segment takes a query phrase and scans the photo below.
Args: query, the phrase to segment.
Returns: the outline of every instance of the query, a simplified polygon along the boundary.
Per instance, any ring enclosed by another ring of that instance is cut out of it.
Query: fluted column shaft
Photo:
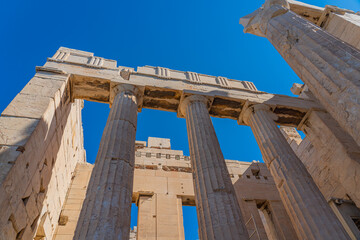
[[[287,212],[300,239],[328,240],[329,239],[349,239],[341,224],[333,212],[303,164],[291,148],[282,134],[274,121],[275,116],[264,106],[259,105],[252,108],[249,108],[245,114],[244,120],[252,129],[264,159],[273,177]]]
[[[248,235],[242,217],[235,193],[217,137],[209,115],[206,103],[207,98],[199,96],[192,96],[184,100],[181,107],[186,119],[194,183],[195,196],[198,218],[200,239],[204,240],[219,239],[248,239]]]
[[[131,208],[135,154],[135,139],[137,120],[137,101],[136,88],[119,86],[115,95],[107,122],[103,134],[92,174],[86,196],[77,226],[74,239],[95,240],[105,239],[109,240],[114,239],[129,239]]]
[[[358,145],[360,145],[360,83],[359,79],[360,73],[360,50],[353,47],[293,12],[289,10],[289,6],[286,0],[267,0],[262,8],[247,16],[243,17],[240,21],[245,27],[245,32],[265,37],[269,40],[299,77],[309,88],[314,95],[338,123],[354,138]]]

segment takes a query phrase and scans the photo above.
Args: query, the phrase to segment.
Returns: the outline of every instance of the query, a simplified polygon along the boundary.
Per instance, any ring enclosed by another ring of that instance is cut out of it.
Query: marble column
[[[248,15],[240,19],[240,23],[245,27],[245,32],[265,37],[270,41],[299,77],[309,88],[314,95],[339,124],[354,138],[358,145],[360,145],[360,83],[359,79],[360,73],[360,50],[355,48],[339,39],[293,12],[289,10],[289,3],[285,0],[267,0],[263,7]]]
[[[114,88],[112,106],[110,112],[103,134],[92,174],[75,233],[74,239],[94,240],[107,239],[129,239],[132,194],[135,155],[135,138],[137,121],[138,101],[138,89],[129,85],[119,85]]]
[[[198,216],[200,239],[204,240],[221,239],[248,239],[248,234],[244,224],[239,205],[238,205],[235,193],[216,134],[209,115],[207,106],[208,102],[206,97],[193,95],[184,99],[180,107],[181,112],[186,118],[187,130],[188,134],[192,168],[193,174],[196,205]]]
[[[316,240],[327,239],[349,239],[340,222],[315,184],[312,178],[301,161],[296,155],[282,134],[280,130],[274,121],[276,119],[276,115],[269,111],[268,107],[264,105],[256,105],[246,110],[243,121],[252,128],[254,134],[261,151],[263,158],[273,177],[283,203],[297,233],[299,239],[312,239]]]

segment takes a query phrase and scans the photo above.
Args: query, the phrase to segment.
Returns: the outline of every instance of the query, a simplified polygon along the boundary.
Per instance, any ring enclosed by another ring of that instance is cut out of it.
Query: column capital
[[[275,121],[278,119],[278,116],[271,111],[270,107],[264,104],[258,104],[250,106],[245,110],[245,111],[243,115],[242,120],[246,125],[249,125],[249,120],[250,116],[257,112],[258,111],[264,111],[268,112],[270,117]]]
[[[186,108],[190,103],[197,102],[203,102],[206,106],[208,108],[210,104],[211,100],[204,96],[198,95],[190,95],[192,96],[187,96],[183,98],[180,102],[179,107],[179,112],[184,116],[186,116]]]
[[[267,25],[269,20],[275,17],[283,14],[289,11],[290,6],[287,0],[266,0],[264,4],[258,9],[252,13],[241,18],[239,23],[244,26],[244,32],[253,34],[258,36],[265,37],[266,33]]]
[[[142,101],[143,91],[138,87],[133,85],[127,84],[118,84],[113,86],[112,86],[110,90],[109,102],[110,106],[110,108],[112,104],[116,95],[123,92],[134,95],[136,97],[136,101],[138,105],[139,106]]]

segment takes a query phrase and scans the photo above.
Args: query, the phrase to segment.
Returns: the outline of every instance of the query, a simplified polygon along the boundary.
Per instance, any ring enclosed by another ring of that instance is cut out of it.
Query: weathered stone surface
[[[3,225],[1,230],[0,233],[0,239],[16,239],[17,235],[17,233],[13,227],[13,225],[11,221],[7,221],[7,223]]]
[[[300,144],[302,140],[300,135],[296,130],[295,128],[287,127],[280,127],[280,129],[283,134],[283,135],[289,143],[291,145],[294,141],[294,144],[298,145]]]
[[[299,128],[306,133],[306,141],[298,145],[290,144],[298,156],[303,162],[317,185],[325,197],[329,202],[332,197],[347,199],[350,198],[358,207],[360,204],[359,191],[357,191],[357,187],[360,183],[358,172],[360,171],[360,165],[359,161],[360,151],[359,147],[349,134],[344,131],[328,113],[316,111],[313,111]],[[305,155],[308,151],[306,148],[307,145],[314,147],[315,153],[313,155]],[[288,129],[287,134],[290,133]],[[292,130],[292,132],[297,130]]]
[[[70,187],[67,193],[67,197],[62,208],[60,216],[64,219],[68,219],[63,224],[59,224],[56,229],[54,236],[54,240],[73,239],[76,227],[84,199],[85,199],[86,191],[91,174],[93,167],[93,165],[86,163],[78,163],[76,167],[73,179]]]
[[[154,147],[152,148],[159,148],[170,149],[171,147],[170,143],[170,139],[159,138],[149,137],[148,142],[148,147],[150,148]]]
[[[330,13],[329,15],[329,19],[324,27],[325,31],[326,30],[333,35],[350,44],[359,49],[360,49],[360,44],[359,40],[360,36],[360,16],[355,14],[347,13],[342,14],[334,13]]]
[[[187,128],[189,140],[189,145],[193,170],[195,196],[198,216],[199,228],[199,235],[201,239],[248,239],[248,236],[239,206],[236,200],[235,192],[231,182],[221,150],[207,109],[208,99],[197,96],[190,96],[184,100],[181,106],[181,111],[186,117]]]
[[[253,131],[265,161],[272,175],[288,214],[300,239],[349,239],[349,238],[343,227],[327,203],[324,197],[319,190],[305,167],[289,145],[274,121],[276,117],[263,105],[259,105],[248,109],[244,117],[245,122],[249,124]]]
[[[6,230],[8,235],[13,231],[19,238],[28,239],[44,235],[51,240],[55,229],[60,211],[64,200],[73,169],[78,161],[84,161],[81,120],[81,100],[76,100],[73,104],[62,100],[66,97],[63,93],[67,91],[66,82],[69,77],[57,77],[53,75],[36,74],[39,75],[28,83],[41,82],[43,86],[43,91],[37,92],[29,86],[22,89],[27,94],[20,93],[3,113],[0,119],[1,138],[0,142],[1,150],[1,191],[0,204],[2,211],[0,222],[0,229],[5,229],[10,218],[14,230]],[[60,116],[55,116],[55,111],[63,112]],[[48,90],[45,81],[49,81]],[[51,80],[58,84],[51,84]],[[10,167],[5,167],[7,163]],[[52,76],[57,80],[51,79]],[[26,103],[28,97],[29,101]]]
[[[180,196],[164,194],[155,194],[153,195],[140,195],[138,202],[138,223],[137,230],[138,228],[137,237],[139,239],[173,239],[175,240],[180,239],[185,240],[182,213],[182,200]]]
[[[0,137],[0,143],[1,145],[14,146],[24,146],[27,141],[35,129],[40,120],[35,119],[24,118],[10,117],[6,117],[2,116],[4,117],[0,117],[0,126],[1,130]]]
[[[183,151],[153,147],[146,147],[146,142],[136,141],[135,167],[133,193],[133,201],[139,206],[138,219],[139,239],[150,239],[155,237],[169,239],[183,239],[182,210],[180,205],[195,206],[192,172],[186,169],[191,168],[190,158],[183,155]],[[278,202],[280,198],[271,176],[264,163],[253,163],[225,160],[232,181],[234,185],[239,203],[253,199],[270,202],[271,212],[275,217],[270,223],[274,224],[279,236],[286,236],[282,239],[296,239],[289,219],[282,204]],[[54,239],[72,239],[75,227],[73,223],[78,220],[81,205],[85,197],[87,185],[93,166],[89,164],[78,164],[71,186],[68,191],[66,201],[63,206],[61,215],[69,217],[65,226],[59,226]],[[264,233],[260,236],[266,239],[264,224],[260,219],[255,200],[252,200],[255,207],[242,209],[245,223],[252,214],[257,217],[257,231]],[[250,224],[246,225],[249,234],[253,233],[254,226]],[[256,171],[253,170],[259,170],[259,174],[255,177]]]
[[[129,239],[131,205],[135,152],[135,140],[137,117],[138,100],[136,94],[137,89],[124,88],[119,85],[118,92],[115,96],[105,129],[103,134],[94,168],[75,234],[74,239]]]
[[[15,97],[15,98],[7,107],[4,111],[3,110],[2,116],[6,116],[25,117],[34,119],[38,119],[42,117],[45,112],[49,107],[50,104],[54,109],[54,104],[52,99],[48,97],[44,97],[40,95],[31,95],[20,93]]]
[[[68,191],[76,164],[85,160],[81,122],[82,103],[78,98],[112,104],[112,87],[120,83],[141,87],[145,95],[137,103],[139,111],[142,107],[170,111],[178,111],[181,100],[192,93],[210,98],[207,115],[238,120],[243,125],[242,118],[249,105],[264,103],[278,116],[276,123],[283,126],[298,126],[308,135],[301,143],[295,131],[286,133],[291,146],[301,159],[347,231],[352,227],[356,228],[351,216],[356,217],[356,211],[343,211],[344,204],[353,205],[352,201],[359,205],[358,181],[359,108],[359,49],[359,16],[350,11],[331,6],[320,8],[294,1],[272,0],[267,2],[256,18],[252,19],[253,32],[267,37],[307,85],[298,85],[294,92],[301,95],[297,98],[258,91],[253,83],[191,72],[173,70],[167,68],[146,66],[133,69],[115,65],[116,61],[97,57],[92,53],[72,49],[62,48],[42,67],[37,67],[36,75],[15,98],[5,110],[0,118],[0,239],[52,239],[56,230],[58,239],[70,239],[73,235],[82,202],[86,192],[85,185],[74,182]],[[132,201],[136,202],[150,191],[154,193],[150,206],[157,208],[156,237],[173,238],[183,238],[181,205],[195,205],[195,200],[190,161],[181,151],[171,150],[169,141],[155,140],[137,151],[139,155],[134,166],[136,175]],[[285,210],[274,191],[270,191],[266,186],[273,186],[271,176],[258,175],[265,171],[260,164],[245,171],[248,165],[227,160],[228,173],[220,169],[221,174],[213,174],[216,178],[205,176],[212,171],[205,167],[203,180],[210,179],[215,182],[203,181],[206,188],[195,191],[207,190],[218,184],[222,193],[221,184],[225,181],[224,186],[230,186],[224,175],[229,174],[231,181],[249,184],[240,191],[246,190],[248,199],[239,200],[246,223],[251,215],[253,220],[246,225],[249,235],[256,234],[262,239],[270,238],[295,239]],[[108,167],[116,159],[111,159],[97,173],[96,186],[118,188],[117,196],[131,196],[130,182],[121,190],[117,182],[125,182],[113,175],[118,171]],[[319,216],[326,207],[324,200],[316,205],[320,210],[316,212],[304,205],[305,195],[290,204],[304,215]],[[95,203],[97,211],[103,213],[99,222],[111,215],[110,208],[101,208],[105,202],[100,193],[102,204]],[[123,176],[132,171],[132,166],[120,161],[116,165],[123,170]],[[215,207],[216,194],[207,194],[209,204],[201,210]],[[102,153],[107,160],[115,154],[118,146],[110,144],[108,154]],[[107,132],[111,139],[127,147],[130,142],[122,142],[115,136],[117,132]],[[195,140],[200,145],[217,143],[215,138]],[[116,200],[112,190],[103,191],[105,198]],[[216,153],[209,157],[210,160],[221,159],[221,151],[216,147]],[[335,120],[319,112],[314,115],[313,110],[328,110]],[[307,182],[308,178],[294,178],[294,184]],[[118,155],[121,160],[131,159],[125,151]],[[325,221],[314,226],[334,227],[336,221],[329,225]],[[89,172],[88,168],[84,177],[76,180],[83,182],[88,180]],[[205,156],[203,149],[193,147],[193,151]],[[294,159],[284,149],[282,158]],[[128,209],[115,211],[115,216],[119,212],[129,216]],[[212,123],[201,117],[198,123]],[[227,210],[237,212],[237,208],[232,206]],[[228,202],[227,196],[217,202]],[[251,191],[248,186],[256,186],[256,191]],[[107,178],[98,177],[105,171]],[[132,123],[120,125],[131,128]],[[192,128],[194,132],[208,131]],[[308,22],[304,18],[319,26],[319,28]],[[281,188],[287,185],[280,181]],[[220,219],[215,214],[212,220]],[[184,117],[179,110],[179,117]],[[231,234],[232,227],[226,234]],[[130,228],[124,226],[125,232]]]
[[[11,147],[5,146],[1,146],[0,144],[0,183],[4,181],[4,180],[11,168],[15,163],[16,158],[21,154],[21,151],[16,151],[18,150],[18,146],[9,146]]]
[[[298,239],[289,217],[285,210],[272,176],[264,163],[253,162],[242,174],[242,177],[237,180],[234,184],[234,186],[237,197],[246,225],[249,235],[256,236],[261,239]],[[261,215],[269,216],[269,218],[265,220],[260,214],[266,207],[266,213]],[[269,237],[273,234],[273,238]]]
[[[360,146],[360,118],[360,85],[358,80],[360,73],[360,50],[353,47],[347,44],[310,22],[290,11],[286,0],[279,1],[271,0],[266,0],[264,7],[249,15],[243,18],[241,22],[245,28],[245,32],[247,32],[266,37],[273,45],[320,102],[333,117],[355,140]]]
[[[170,73],[164,78],[162,68],[149,66],[139,67],[137,71],[131,71],[129,78],[124,79],[121,75],[122,70],[127,69],[120,66],[116,68],[90,68],[83,62],[87,62],[89,56],[85,55],[78,55],[77,50],[69,49],[60,49],[65,55],[74,56],[77,62],[66,59],[60,60],[52,58],[45,64],[44,69],[50,68],[63,71],[72,75],[71,80],[72,88],[71,95],[72,99],[77,98],[107,103],[111,102],[110,91],[112,85],[121,83],[134,85],[145,88],[143,99],[141,106],[147,108],[170,111],[177,111],[182,94],[188,92],[214,97],[214,102],[209,112],[211,116],[220,117],[224,117],[237,120],[241,111],[242,106],[247,102],[253,104],[264,103],[275,108],[276,107],[283,110],[281,114],[287,120],[285,125],[296,126],[309,109],[314,108],[322,109],[322,106],[312,100],[298,99],[291,97],[282,95],[265,93],[257,90],[252,82],[231,80],[223,77],[218,77],[195,73],[193,75],[200,79],[197,82],[191,81],[188,72],[168,69],[164,72]],[[225,78],[228,84],[223,84]]]
[[[64,82],[60,80],[50,79],[49,78],[33,77],[23,89],[20,93],[28,95],[33,95],[47,97],[54,98],[56,92],[63,88],[64,88]]]

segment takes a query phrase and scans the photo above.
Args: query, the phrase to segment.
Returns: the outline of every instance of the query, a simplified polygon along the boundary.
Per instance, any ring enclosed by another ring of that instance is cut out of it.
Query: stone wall
[[[296,138],[294,132],[294,128],[281,127],[281,130],[296,154],[304,164],[327,201],[336,198],[353,201],[359,208],[360,204],[360,197],[357,188],[360,181],[360,177],[357,173],[360,169],[360,164],[358,157],[360,154],[360,148],[352,138],[345,131],[340,128],[336,122],[328,113],[313,111],[301,127],[301,129],[305,132],[306,136],[302,141],[299,133]]]
[[[264,163],[254,162],[243,172],[241,179],[240,177],[234,184],[237,197],[249,235],[254,237],[250,239],[298,239],[289,217],[282,202],[278,191],[276,187],[272,176]]]
[[[63,205],[59,219],[59,223],[56,229],[53,239],[56,240],[72,240],[73,238],[76,227],[82,206],[84,200],[86,195],[87,188],[90,178],[93,167],[93,165],[88,163],[79,162],[76,167],[72,180],[71,185],[67,191],[65,203]]]
[[[328,173],[331,171],[332,165],[327,164],[331,158],[331,156],[327,156],[325,159],[316,150],[311,142],[310,142],[308,137],[306,137],[298,144],[294,142],[289,142],[292,148],[303,163],[313,178],[320,190],[327,200],[331,200],[331,197],[344,198],[346,197],[346,192],[341,183],[336,180],[336,179],[328,177]]]
[[[299,144],[297,142],[301,139],[299,133],[296,141],[292,140],[288,137],[289,128],[281,128],[290,145],[307,169],[319,189],[352,239],[357,239],[360,235],[356,221],[359,217],[359,200],[357,188],[359,180],[359,176],[357,173],[360,169],[358,158],[360,152],[359,148],[352,138],[341,129],[327,113],[314,111],[309,117],[302,128],[307,135]],[[328,123],[324,124],[323,120]]]
[[[0,217],[0,239],[51,239],[59,220],[59,215],[77,162],[85,162],[85,152],[83,146],[83,137],[81,119],[82,100],[70,101],[70,88],[68,75],[51,72],[39,71],[1,114],[0,121],[0,208],[2,213]]]

